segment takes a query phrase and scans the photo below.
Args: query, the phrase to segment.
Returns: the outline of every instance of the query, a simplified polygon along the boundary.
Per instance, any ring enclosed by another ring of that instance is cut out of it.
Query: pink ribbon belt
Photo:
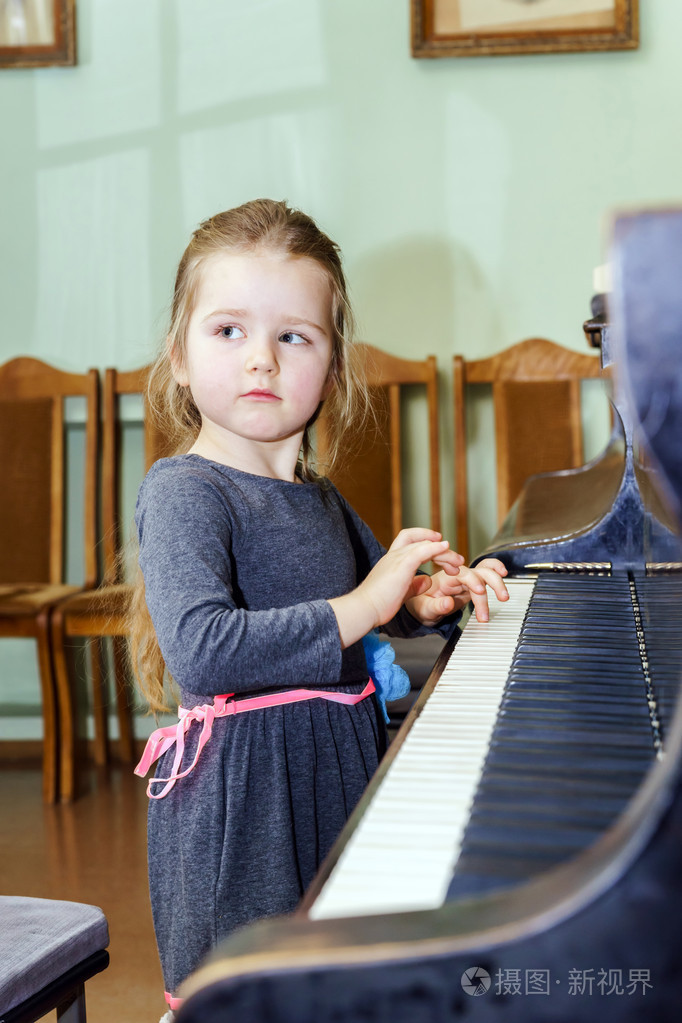
[[[175,744],[176,750],[171,772],[168,778],[151,778],[146,791],[149,798],[160,799],[168,793],[179,779],[187,776],[194,768],[205,745],[210,737],[214,720],[247,711],[319,698],[349,705],[357,704],[376,691],[374,683],[371,678],[360,695],[300,689],[237,701],[233,699],[234,694],[219,695],[214,698],[213,704],[206,704],[189,709],[179,707],[178,712],[179,720],[177,724],[156,729],[149,737],[141,759],[133,773],[144,778],[153,763]],[[202,728],[193,762],[183,771],[179,771],[184,753],[185,734],[194,721],[202,722]],[[158,784],[165,786],[159,794],[153,794],[151,787]]]
[[[174,997],[168,992],[164,992],[164,996],[167,1003],[172,1012],[179,1011],[183,1003],[184,999]]]

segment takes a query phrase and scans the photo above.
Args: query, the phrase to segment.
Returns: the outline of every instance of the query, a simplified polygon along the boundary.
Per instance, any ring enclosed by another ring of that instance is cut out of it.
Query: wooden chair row
[[[160,457],[167,453],[164,437],[147,411],[146,391],[149,367],[123,372],[111,367],[105,370],[102,389],[101,477],[100,490],[102,581],[95,587],[86,587],[79,593],[56,605],[51,611],[51,635],[54,677],[59,711],[59,767],[58,790],[62,801],[71,801],[76,793],[76,724],[78,716],[74,700],[75,688],[69,647],[74,639],[88,640],[94,735],[94,760],[99,765],[105,765],[109,758],[108,710],[108,677],[104,639],[111,639],[111,661],[119,734],[119,758],[129,764],[135,759],[133,720],[126,644],[128,610],[133,587],[124,577],[122,550],[127,540],[122,531],[120,490],[122,475],[122,456],[120,403],[124,396],[139,395],[143,403],[143,453],[144,473]]]
[[[67,373],[34,359],[19,358],[0,366],[0,453],[6,496],[0,507],[0,636],[30,636],[37,641],[43,716],[43,789],[46,802],[73,800],[76,789],[76,710],[70,648],[76,638],[89,640],[96,763],[105,764],[108,758],[107,676],[103,668],[105,639],[110,638],[115,678],[120,758],[131,762],[135,754],[125,655],[126,615],[131,590],[121,573],[120,475],[121,457],[119,404],[124,395],[145,394],[148,368],[123,373],[111,367],[101,377],[94,368],[83,374]],[[499,514],[511,501],[523,473],[571,467],[582,462],[579,410],[579,379],[598,376],[598,358],[565,350],[547,340],[531,339],[488,359],[468,362],[454,357],[457,547],[468,557],[465,402],[468,384],[490,381],[497,414]],[[403,526],[404,432],[403,398],[413,388],[424,388],[426,396],[430,524],[436,530],[441,524],[438,375],[435,357],[407,360],[361,345],[377,419],[363,438],[347,438],[350,455],[333,475],[334,482],[386,545]],[[65,402],[70,396],[84,400],[84,466],[82,492],[82,584],[66,584],[64,564],[67,451],[65,441]],[[520,423],[528,423],[529,406],[550,404],[552,431],[545,425],[529,447],[534,457],[509,468],[527,442],[511,419],[520,412]],[[164,453],[165,440],[144,408],[144,468]],[[318,423],[318,448],[324,460],[327,426],[323,412]],[[545,453],[550,433],[571,436]],[[532,399],[522,387],[531,384]]]
[[[495,460],[498,526],[503,521],[530,475],[579,467],[584,461],[581,384],[601,377],[600,356],[567,349],[547,339],[535,337],[524,340],[488,358],[467,361],[460,355],[453,356],[454,460],[456,547],[468,562],[474,552],[470,549],[467,409],[472,388],[487,384],[492,392],[495,439]],[[404,480],[402,422],[406,387],[417,384],[425,386],[428,427],[426,459],[428,463],[430,527],[441,530],[441,491],[439,453],[439,381],[435,356],[429,356],[422,361],[400,359],[364,345],[366,375],[373,395],[377,420],[362,438],[350,437],[348,447],[353,454],[333,474],[334,482],[387,547],[405,523],[402,490]],[[326,428],[323,414],[320,419],[322,452]]]
[[[93,637],[91,665],[96,762],[105,764],[108,753],[101,639],[105,636],[124,636],[128,588],[121,582],[118,558],[118,401],[121,395],[145,391],[146,370],[124,373],[107,369],[101,390],[99,372],[93,368],[82,374],[66,372],[33,358],[17,358],[0,367],[0,457],[3,471],[5,495],[0,512],[0,637],[34,637],[37,647],[43,718],[43,794],[46,802],[69,801],[74,796],[75,730],[74,686],[66,649],[68,636]],[[76,487],[69,469],[66,416],[67,399],[83,400],[84,438],[81,485]],[[67,540],[66,507],[68,490],[81,493],[72,511],[79,516],[83,578],[79,584],[66,584],[65,555]],[[117,692],[121,753],[127,761],[133,758],[133,740],[127,692]],[[145,417],[146,465],[150,465],[160,450],[149,417]],[[122,642],[114,645],[114,655],[119,665],[119,678],[124,678]],[[100,403],[105,411],[100,425]]]

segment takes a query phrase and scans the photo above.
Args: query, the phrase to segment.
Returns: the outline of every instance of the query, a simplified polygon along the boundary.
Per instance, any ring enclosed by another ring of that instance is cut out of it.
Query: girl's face
[[[248,469],[252,457],[264,445],[277,445],[297,457],[304,428],[329,390],[329,373],[332,356],[332,308],[330,284],[324,271],[312,258],[287,256],[276,251],[264,249],[254,251],[228,252],[211,257],[204,266],[195,306],[189,321],[184,360],[173,359],[174,377],[181,386],[188,386],[202,417],[202,427],[194,450],[220,461]]]

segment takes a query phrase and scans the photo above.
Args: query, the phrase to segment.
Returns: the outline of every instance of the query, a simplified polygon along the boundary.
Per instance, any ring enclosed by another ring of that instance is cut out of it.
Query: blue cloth
[[[387,702],[394,701],[406,696],[410,690],[410,680],[406,672],[399,666],[395,664],[395,651],[389,642],[381,639],[377,630],[373,630],[362,639],[369,676],[373,679],[376,689],[376,695],[386,723],[390,721],[386,706]]]

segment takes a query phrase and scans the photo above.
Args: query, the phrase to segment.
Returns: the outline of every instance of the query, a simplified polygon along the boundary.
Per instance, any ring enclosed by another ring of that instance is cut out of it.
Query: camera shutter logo
[[[489,973],[484,969],[480,967],[473,967],[468,969],[462,974],[461,983],[463,990],[468,994],[472,996],[479,996],[485,994],[489,989],[491,985],[491,979]]]

